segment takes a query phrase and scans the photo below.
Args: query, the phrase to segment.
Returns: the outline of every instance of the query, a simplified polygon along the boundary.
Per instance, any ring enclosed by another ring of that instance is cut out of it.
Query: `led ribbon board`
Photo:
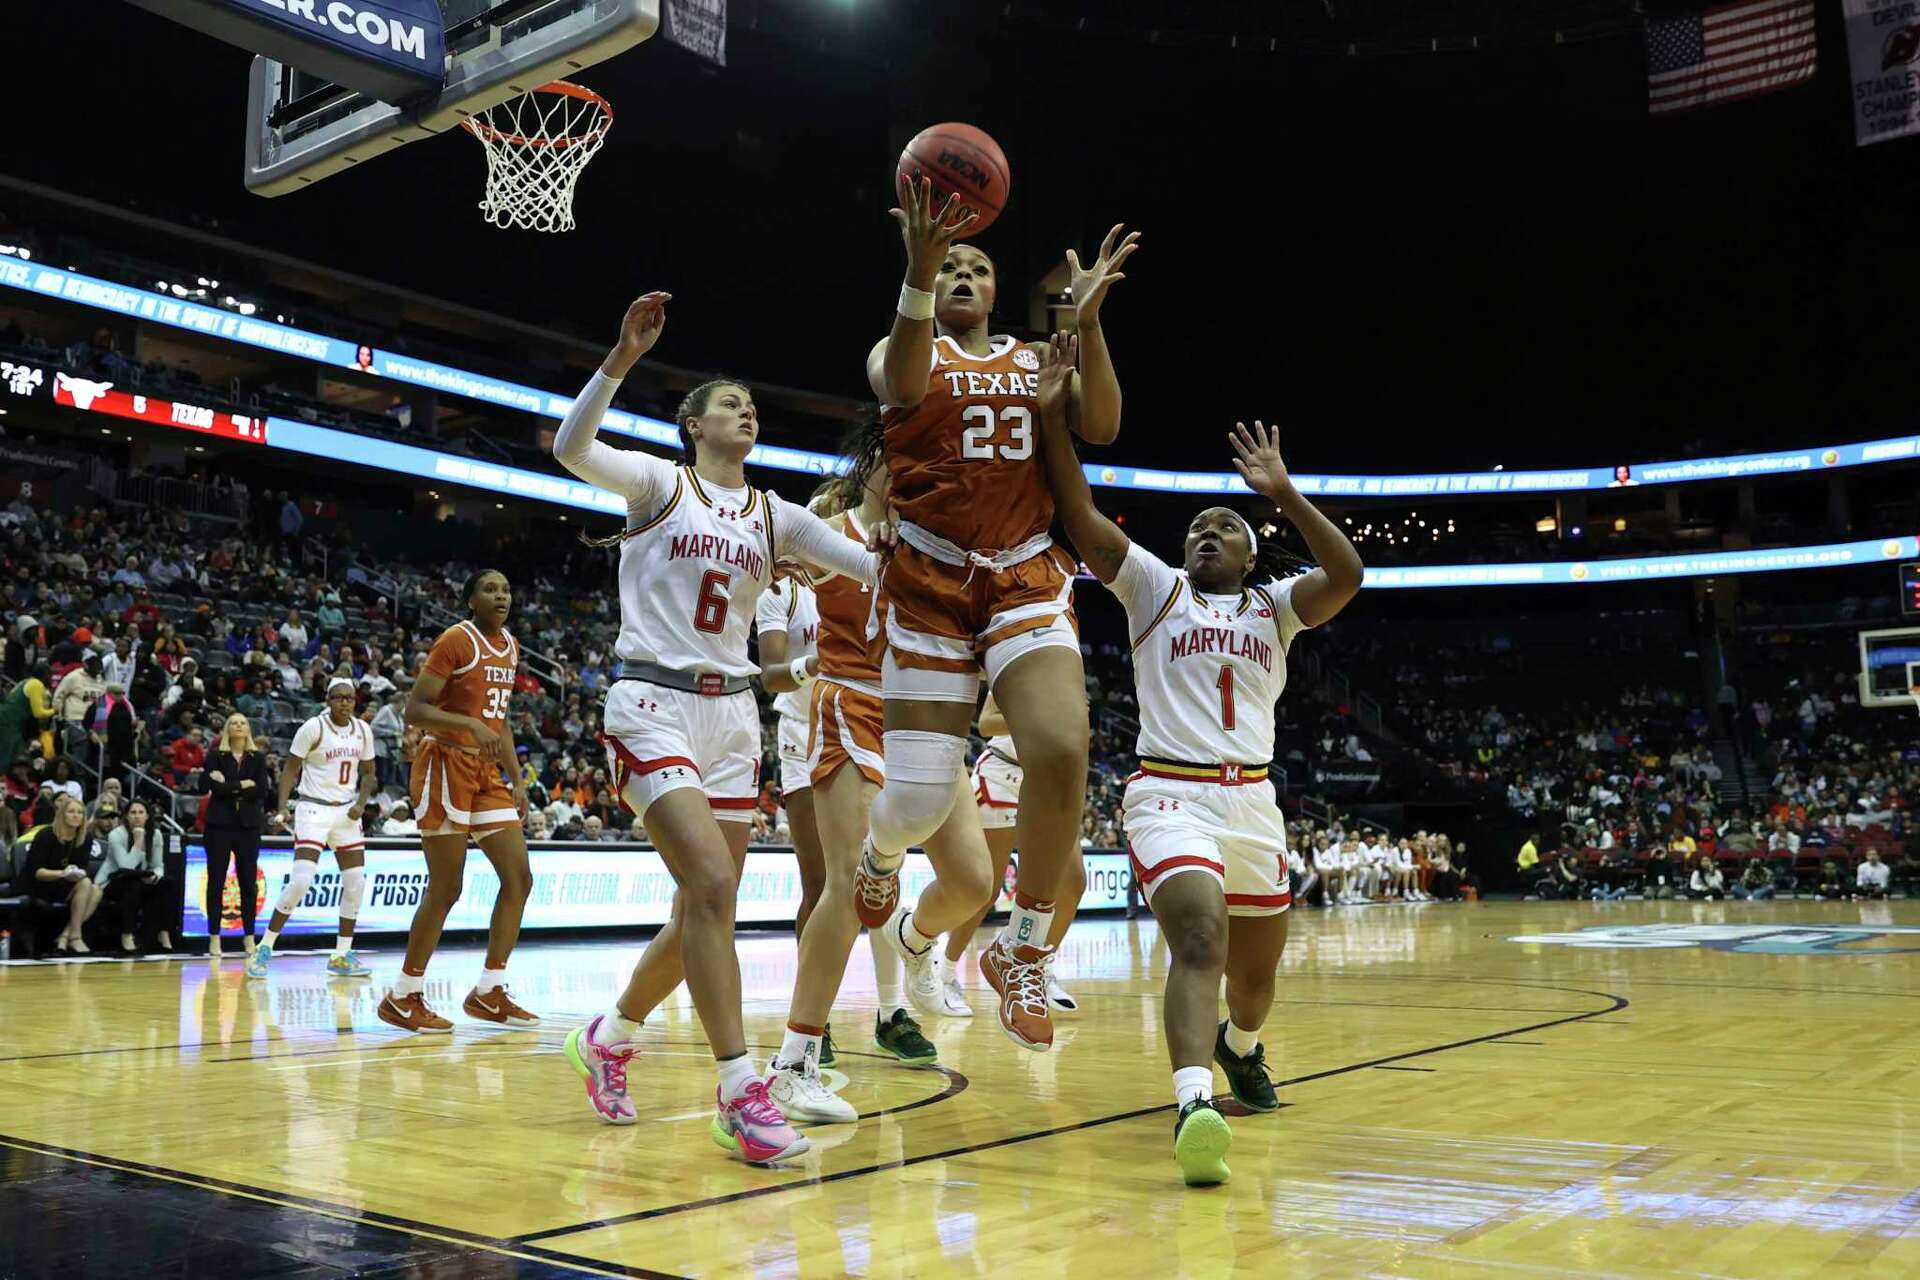
[[[80,304],[419,387],[554,419],[564,417],[572,397],[342,339],[248,317],[155,292],[17,260],[0,257],[0,286]],[[1671,462],[1651,462],[1566,470],[1477,472],[1418,475],[1293,475],[1297,486],[1308,495],[1370,499],[1538,494],[1796,474],[1920,459],[1920,436],[1909,435],[1862,442]],[[1175,471],[1102,464],[1082,464],[1090,484],[1128,490],[1205,495],[1243,495],[1251,492],[1236,473]],[[838,474],[846,465],[840,456],[761,444],[748,457],[749,464],[815,475]],[[678,434],[670,422],[609,408],[603,428],[679,452]]]

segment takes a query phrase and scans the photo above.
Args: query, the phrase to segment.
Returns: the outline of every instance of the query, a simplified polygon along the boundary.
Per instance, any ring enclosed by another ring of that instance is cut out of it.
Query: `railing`
[[[164,803],[156,806],[166,822],[177,832],[183,832],[187,827],[179,821],[180,804],[184,801],[192,808],[197,808],[198,797],[180,792],[155,778],[140,766],[128,766],[126,788],[128,802],[149,797],[164,797]]]
[[[319,576],[323,578],[329,577],[330,551],[326,544],[316,537],[308,536],[302,540],[301,548],[302,566],[307,569],[313,569],[317,564]]]
[[[116,501],[145,508],[181,510],[213,519],[238,522],[245,514],[234,491],[218,489],[208,483],[177,478],[126,474],[118,476],[112,493]]]

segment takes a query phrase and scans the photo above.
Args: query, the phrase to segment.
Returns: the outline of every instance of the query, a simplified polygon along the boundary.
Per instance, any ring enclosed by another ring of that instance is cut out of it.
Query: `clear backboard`
[[[1920,687],[1920,627],[1905,627],[1860,632],[1858,636],[1860,659],[1860,700],[1863,707],[1912,709],[1914,705],[1912,690]]]
[[[403,107],[389,104],[264,56],[254,57],[249,78],[245,183],[256,194],[277,197],[398,148],[457,128],[471,116],[622,53],[653,35],[659,27],[659,0],[438,0],[445,24],[446,74],[440,91]]]

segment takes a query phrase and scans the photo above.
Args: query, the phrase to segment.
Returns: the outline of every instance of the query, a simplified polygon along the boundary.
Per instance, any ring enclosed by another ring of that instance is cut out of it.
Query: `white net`
[[[484,217],[497,226],[547,232],[567,232],[576,226],[572,208],[575,183],[603,142],[613,118],[610,105],[596,93],[568,82],[556,81],[481,112],[463,122],[463,127],[483,144],[487,161],[486,191],[479,207]]]

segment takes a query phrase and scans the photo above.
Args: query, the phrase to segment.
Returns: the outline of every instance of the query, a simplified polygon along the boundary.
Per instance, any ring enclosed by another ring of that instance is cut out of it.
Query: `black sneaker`
[[[1224,1159],[1232,1141],[1231,1131],[1224,1118],[1210,1098],[1198,1098],[1183,1106],[1176,1121],[1174,1138],[1175,1156],[1187,1185],[1214,1185],[1227,1181],[1231,1173]]]
[[[818,1066],[823,1067],[835,1066],[836,1058],[831,1032],[831,1023],[823,1025],[823,1031],[818,1060]]]
[[[1270,1112],[1278,1109],[1279,1104],[1264,1058],[1264,1046],[1257,1043],[1251,1052],[1243,1057],[1234,1054],[1227,1045],[1225,1034],[1228,1023],[1222,1021],[1217,1034],[1214,1059],[1225,1074],[1234,1098],[1250,1112]]]
[[[876,1048],[909,1065],[924,1065],[934,1062],[937,1057],[937,1048],[923,1034],[917,1022],[905,1009],[897,1009],[889,1020],[882,1022],[876,1014],[874,1044]]]

